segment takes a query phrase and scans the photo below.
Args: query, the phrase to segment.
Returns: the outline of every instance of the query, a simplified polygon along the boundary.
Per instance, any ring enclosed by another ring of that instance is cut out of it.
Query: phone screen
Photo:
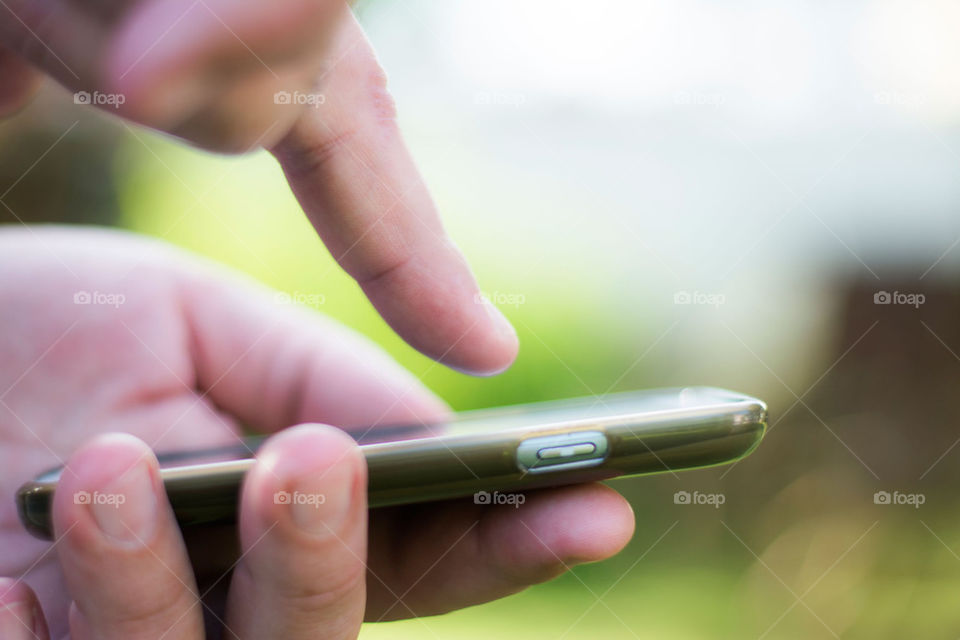
[[[718,389],[698,387],[649,391],[585,397],[470,411],[457,414],[449,423],[440,427],[444,435],[465,435],[506,429],[523,428],[583,420],[601,419],[632,415],[709,406],[745,400],[745,396]]]

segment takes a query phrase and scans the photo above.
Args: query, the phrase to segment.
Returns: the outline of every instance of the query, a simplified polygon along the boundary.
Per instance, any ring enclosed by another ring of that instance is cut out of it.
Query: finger
[[[29,102],[39,87],[41,76],[26,62],[3,47],[0,47],[0,117],[4,117],[14,114]]]
[[[9,578],[0,578],[0,637],[4,640],[49,640],[48,628],[38,601],[33,591],[22,581]]]
[[[367,620],[384,620],[437,614],[503,597],[557,576],[577,564],[601,560],[619,552],[633,535],[634,523],[631,507],[619,494],[605,486],[594,484],[519,494],[524,497],[522,505],[478,505],[463,501],[405,507],[372,513],[371,522]]]
[[[56,547],[68,590],[74,600],[70,622],[72,637],[81,640],[90,638],[131,640],[166,637],[190,640],[203,638],[202,614],[184,545],[160,484],[156,459],[143,442],[127,434],[106,434],[86,445],[71,457],[55,492],[53,510],[54,531],[60,542]]]
[[[512,363],[517,351],[517,336],[505,318],[482,296],[464,258],[446,234],[429,193],[417,171],[399,133],[382,70],[355,19],[345,20],[321,83],[325,101],[316,108],[306,110],[290,132],[273,150],[302,206],[335,259],[356,280],[383,317],[409,344],[427,355],[460,370],[483,374],[500,372]]]
[[[330,427],[305,424],[273,437],[259,453],[257,465],[246,477],[242,494],[239,527],[243,557],[233,576],[228,601],[227,628],[241,638],[297,640],[321,636],[326,640],[355,639],[362,621],[365,598],[366,496],[366,476],[363,458],[355,444],[342,432]]]
[[[54,1],[39,3],[29,0],[5,0],[0,8],[6,18],[0,21],[0,40],[8,50],[72,89],[88,88],[92,80],[98,76],[99,56],[95,55],[104,42],[104,30],[98,19],[79,3]]]
[[[294,116],[289,109],[278,109],[273,99],[275,91],[311,83],[308,73],[317,71],[321,50],[327,45],[338,21],[347,10],[344,0],[283,0],[267,3],[250,0],[209,0],[199,3],[192,0],[157,0],[138,4],[128,14],[107,52],[104,72],[106,85],[126,98],[120,112],[136,121],[184,135],[197,143],[223,150],[243,150],[273,122],[285,119],[276,129],[276,137],[288,129]],[[200,122],[216,131],[204,132]],[[221,119],[209,117],[218,114],[232,117]],[[216,141],[218,133],[231,134]]]
[[[422,386],[419,381],[368,340],[313,311],[278,302],[277,293],[221,272],[201,269],[194,264],[183,272],[184,309],[187,317],[198,384],[218,406],[259,430],[270,431],[304,422],[322,422],[344,428],[369,428],[377,425],[434,422],[447,414],[446,406]]]

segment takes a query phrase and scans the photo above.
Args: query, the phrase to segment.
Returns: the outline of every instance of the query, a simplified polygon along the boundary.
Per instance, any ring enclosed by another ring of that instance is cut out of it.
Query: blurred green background
[[[249,273],[275,288],[315,300],[320,310],[373,338],[458,410],[658,386],[705,384],[737,389],[768,401],[772,428],[762,447],[734,467],[614,482],[637,511],[637,535],[623,554],[507,599],[440,617],[365,626],[363,638],[956,638],[960,633],[960,529],[957,516],[960,319],[956,240],[960,235],[960,101],[957,9],[947,3],[844,3],[842,7],[790,2],[771,9],[740,1],[618,4],[437,2],[361,3],[359,13],[391,78],[403,129],[452,235],[473,263],[482,288],[516,325],[523,346],[514,368],[493,379],[471,379],[435,364],[406,347],[377,316],[353,282],[339,271],[302,215],[273,160],[263,152],[237,158],[212,156],[73,105],[64,91],[49,86],[31,109],[0,125],[0,174],[9,224],[50,221],[115,225],[168,240]],[[923,292],[922,307],[874,304],[881,291]],[[724,494],[723,506],[674,504],[676,491]],[[922,507],[876,503],[876,492],[924,495]],[[717,304],[676,304],[682,292]]]

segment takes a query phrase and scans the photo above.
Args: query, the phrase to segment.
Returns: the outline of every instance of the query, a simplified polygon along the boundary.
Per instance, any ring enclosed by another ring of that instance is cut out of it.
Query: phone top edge
[[[656,410],[627,411],[598,418],[584,418],[552,421],[530,426],[511,427],[476,433],[430,434],[420,437],[359,445],[365,455],[378,455],[420,446],[425,441],[434,441],[441,446],[449,447],[497,436],[503,441],[511,441],[553,432],[577,430],[623,430],[633,433],[631,428],[675,418],[693,418],[710,415],[728,417],[745,416],[747,423],[761,426],[760,440],[766,432],[767,406],[762,400],[744,394],[716,387],[695,386],[652,389],[512,405],[458,412],[457,419],[475,419],[488,416],[493,420],[511,412],[532,411],[546,407],[576,406],[586,401],[621,401],[627,399],[676,393],[691,392],[715,398],[716,402],[687,407],[674,407]],[[197,471],[212,472],[222,475],[243,474],[253,466],[255,460],[252,456],[245,458],[161,467],[160,474],[164,481],[192,477]],[[18,493],[38,489],[53,489],[58,482],[59,468],[42,473],[21,487]]]
[[[664,387],[638,390],[618,391],[618,392],[543,400],[464,410],[454,412],[459,420],[470,420],[476,417],[499,417],[519,412],[533,412],[547,408],[561,408],[567,406],[578,406],[589,401],[602,403],[609,402],[619,402],[626,399],[639,399],[645,397],[690,394],[694,393],[715,398],[718,404],[729,404],[742,401],[752,401],[765,406],[763,402],[749,395],[719,387],[694,385],[679,387]]]
[[[546,433],[571,430],[599,430],[625,428],[683,418],[695,418],[708,415],[728,417],[743,416],[747,422],[760,425],[764,434],[766,432],[767,406],[763,401],[743,394],[712,387],[684,387],[635,392],[625,392],[603,396],[587,396],[570,400],[550,401],[474,410],[458,413],[456,417],[474,420],[489,415],[492,421],[503,415],[501,411],[531,411],[548,406],[574,405],[585,400],[608,398],[621,400],[648,394],[676,392],[691,390],[721,393],[733,399],[687,407],[674,407],[656,410],[628,411],[603,416],[551,421],[535,425],[502,428],[486,432],[438,434],[432,434],[401,440],[360,445],[363,452],[373,454],[416,446],[424,441],[436,441],[448,445],[471,442],[496,436],[509,440]]]

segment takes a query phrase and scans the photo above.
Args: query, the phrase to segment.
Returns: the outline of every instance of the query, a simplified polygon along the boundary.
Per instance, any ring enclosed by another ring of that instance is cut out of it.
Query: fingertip
[[[322,471],[339,463],[352,464],[362,457],[356,442],[352,437],[342,430],[329,425],[314,423],[305,423],[285,429],[268,439],[257,454],[258,464],[281,476],[292,474],[302,471]]]
[[[515,359],[519,346],[517,334],[510,322],[477,288],[463,256],[457,253],[444,261],[433,255],[427,262],[414,260],[383,276],[362,283],[363,290],[382,316],[399,335],[418,351],[459,372],[479,376],[495,375],[507,369]]]
[[[562,556],[571,564],[576,564],[601,561],[617,554],[630,542],[635,531],[635,515],[631,505],[620,493],[604,485],[597,484],[584,487],[581,494],[571,496],[573,503],[570,508],[580,514],[564,542],[569,545]]]
[[[441,362],[463,373],[484,377],[497,375],[508,369],[516,359],[519,349],[519,340],[515,329],[506,317],[491,302],[484,300],[483,307],[488,319],[482,319],[477,326],[477,337],[466,342],[462,348],[453,353],[451,358],[441,358]]]
[[[619,493],[602,484],[588,484],[530,493],[528,500],[511,516],[507,508],[503,512],[508,519],[506,532],[523,542],[515,547],[515,556],[510,560],[520,566],[526,565],[559,566],[564,569],[579,564],[604,560],[620,552],[631,539],[635,528],[635,520],[631,506]]]
[[[17,579],[6,577],[0,577],[0,608],[16,607],[35,604],[37,600],[35,595],[31,588],[21,579]]]
[[[87,549],[100,548],[103,544],[126,543],[136,547],[142,546],[153,536],[159,500],[160,486],[158,463],[153,452],[146,443],[131,434],[123,433],[106,433],[93,438],[78,449],[69,459],[61,475],[53,499],[53,523],[56,536],[68,536],[67,545]]]
[[[79,479],[83,484],[97,487],[104,486],[112,479],[125,473],[140,462],[144,462],[149,466],[156,466],[156,457],[147,444],[135,436],[127,433],[112,432],[99,435],[86,442],[70,456],[61,475],[59,486],[66,487],[76,485]],[[60,500],[66,499],[60,492],[56,492],[55,499],[60,494]]]
[[[79,483],[96,487],[104,486],[112,479],[127,472],[140,462],[144,462],[149,466],[156,466],[156,458],[149,446],[137,437],[127,433],[112,432],[99,435],[86,442],[69,457],[60,478],[58,487],[71,488]],[[55,492],[55,503],[67,499],[63,492]]]
[[[164,493],[156,457],[146,443],[131,435],[123,433],[107,433],[84,444],[69,460],[54,494],[53,522],[57,538],[56,551],[67,589],[76,606],[70,617],[72,637],[131,637],[130,631],[135,628],[139,637],[159,637],[165,632],[176,638],[198,638],[203,616],[197,608],[196,586],[181,535]]]
[[[366,464],[356,442],[342,430],[322,424],[304,424],[287,429],[268,439],[257,455],[257,464],[248,476],[243,498],[248,510],[253,512],[257,526],[244,534],[248,536],[269,527],[280,526],[282,531],[290,532],[299,529],[309,534],[340,533],[345,530],[352,530],[366,509]]]
[[[227,610],[227,624],[243,637],[308,637],[321,629],[328,637],[356,637],[363,615],[366,568],[366,495],[365,469],[359,449],[347,434],[326,425],[306,424],[288,429],[271,438],[262,448],[243,488],[240,518],[243,557],[232,582]]]
[[[7,640],[15,640],[21,638],[35,640],[47,640],[49,636],[46,622],[35,594],[29,586],[21,580],[9,578],[0,578],[0,638]]]
[[[132,434],[123,432],[108,432],[96,436],[85,443],[73,454],[71,462],[82,459],[89,455],[91,451],[101,451],[109,454],[108,458],[119,460],[130,458],[140,459],[144,456],[151,456],[152,452],[149,447],[144,441]]]

